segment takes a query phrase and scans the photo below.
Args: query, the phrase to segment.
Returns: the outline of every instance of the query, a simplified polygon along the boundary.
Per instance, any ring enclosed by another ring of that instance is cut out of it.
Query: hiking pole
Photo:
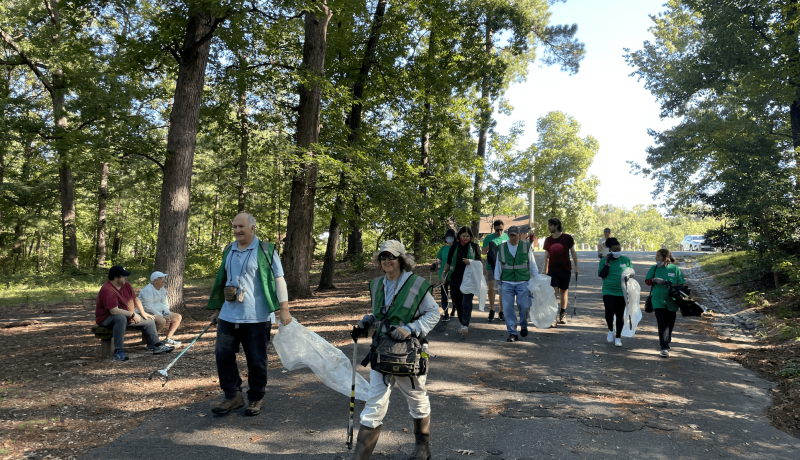
[[[574,306],[573,309],[573,313],[572,315],[573,317],[577,315],[577,299],[578,279],[578,274],[576,271],[575,278],[576,276],[575,287],[575,292],[573,298],[573,302]]]
[[[351,392],[350,401],[349,418],[347,438],[346,444],[348,450],[351,450],[353,446],[354,422],[354,409],[355,397],[356,377],[357,345],[357,337],[353,337],[354,343],[352,369]]]
[[[216,320],[214,320],[184,349],[172,362],[163,369],[155,371],[149,375],[149,380],[152,380],[154,375],[158,375],[159,377],[165,379],[161,386],[164,387],[169,379],[168,370],[181,358],[184,353],[189,350],[200,337],[212,326],[216,324]]]

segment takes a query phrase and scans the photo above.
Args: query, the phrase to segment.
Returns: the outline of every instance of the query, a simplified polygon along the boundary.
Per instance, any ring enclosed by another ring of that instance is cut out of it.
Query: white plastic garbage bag
[[[621,283],[626,303],[626,307],[623,316],[624,325],[621,334],[624,337],[633,337],[637,327],[642,318],[640,302],[641,290],[639,283],[634,279],[628,279],[626,283],[626,278],[634,274],[633,268],[626,268],[621,275]]]
[[[538,328],[549,328],[555,320],[558,313],[558,304],[555,295],[554,288],[550,285],[551,281],[551,276],[540,274],[528,281],[528,289],[532,296],[532,303],[529,312],[529,320]]]
[[[478,261],[472,261],[465,269],[464,275],[460,289],[463,294],[472,294],[478,296],[478,306],[480,311],[484,311],[488,288],[486,281],[483,274],[483,265]]]
[[[308,367],[329,387],[346,396],[350,396],[352,373],[352,368],[350,360],[344,353],[315,333],[302,325],[293,318],[292,322],[285,326],[278,320],[278,332],[273,340],[273,344],[284,368],[290,371]],[[368,393],[369,384],[360,374],[356,374],[356,399],[366,401]]]

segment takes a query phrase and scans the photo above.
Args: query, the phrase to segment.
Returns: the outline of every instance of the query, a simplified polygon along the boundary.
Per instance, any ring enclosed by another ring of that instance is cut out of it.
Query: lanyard
[[[231,272],[232,264],[233,248],[229,254],[227,262],[226,271],[228,275],[228,285],[233,285],[233,281]],[[241,267],[240,273],[238,278],[242,278],[243,274],[244,274],[246,278],[246,270],[253,250],[246,250],[247,252],[244,262]],[[238,284],[238,279],[237,280],[237,286]],[[241,257],[240,255],[236,257]]]

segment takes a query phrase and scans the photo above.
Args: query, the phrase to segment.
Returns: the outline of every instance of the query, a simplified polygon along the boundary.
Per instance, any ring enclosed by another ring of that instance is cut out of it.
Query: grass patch
[[[108,279],[105,271],[71,276],[58,274],[44,275],[31,275],[10,277],[0,282],[0,308],[8,306],[14,306],[22,304],[35,305],[49,305],[64,301],[71,302],[79,301],[85,298],[95,298],[100,288]],[[137,292],[149,283],[149,273],[133,271],[128,280]],[[211,289],[215,278],[188,279],[184,287],[201,287]]]

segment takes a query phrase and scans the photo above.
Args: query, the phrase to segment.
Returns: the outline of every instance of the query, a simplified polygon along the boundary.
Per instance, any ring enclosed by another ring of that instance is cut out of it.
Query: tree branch
[[[164,165],[161,163],[156,159],[149,155],[143,153],[133,152],[125,152],[120,154],[121,157],[132,156],[139,156],[150,160],[160,167],[163,173],[164,169]]]
[[[48,0],[44,0],[44,3],[47,10],[49,14],[51,20],[54,26],[57,26],[58,21],[53,10],[52,9]]]
[[[0,37],[12,48],[34,73],[52,96],[54,93],[54,89],[51,83],[45,80],[44,76],[38,68],[39,66],[35,63],[23,52],[18,47],[11,36],[1,29],[0,30]]]
[[[188,52],[184,53],[184,58],[187,59],[191,56],[202,46],[212,38],[217,29],[220,24],[228,19],[228,16],[231,12],[230,8],[223,17],[219,17],[214,19],[214,21],[211,25],[211,30],[197,41]]]

